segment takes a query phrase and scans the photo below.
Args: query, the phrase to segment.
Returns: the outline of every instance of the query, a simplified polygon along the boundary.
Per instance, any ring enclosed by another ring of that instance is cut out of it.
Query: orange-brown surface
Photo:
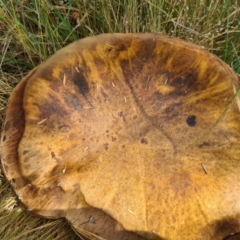
[[[34,213],[44,217],[53,218],[66,217],[78,233],[86,231],[110,240],[144,239],[195,240],[218,240],[231,233],[240,231],[240,121],[238,89],[238,79],[231,69],[218,58],[199,47],[174,38],[153,34],[106,34],[77,41],[57,52],[27,75],[17,86],[10,97],[1,136],[1,160],[6,177],[11,183],[24,205]]]

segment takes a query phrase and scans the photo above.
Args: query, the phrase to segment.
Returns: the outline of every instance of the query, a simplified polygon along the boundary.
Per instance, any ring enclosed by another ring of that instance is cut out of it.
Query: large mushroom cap
[[[219,59],[201,48],[178,39],[154,34],[106,34],[77,41],[62,49],[28,74],[17,86],[10,97],[1,136],[1,160],[5,175],[26,207],[36,214],[48,218],[56,218],[65,217],[77,232],[90,237],[99,236],[108,240],[132,239],[207,240],[220,239],[229,234],[240,231],[240,137],[238,79],[231,69]]]

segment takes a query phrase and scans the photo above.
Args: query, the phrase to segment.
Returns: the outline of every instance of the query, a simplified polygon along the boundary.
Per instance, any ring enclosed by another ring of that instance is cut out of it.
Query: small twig
[[[79,225],[82,225],[88,223],[96,224],[94,223],[96,223],[96,219],[94,217],[90,217],[89,220],[84,222]]]
[[[135,214],[130,210],[128,208],[128,212],[132,214],[133,215]]]
[[[66,77],[64,73],[63,80],[63,84],[65,87],[66,81]]]
[[[208,172],[206,167],[202,162],[201,165],[205,173],[208,174]]]
[[[49,119],[47,118],[46,118],[42,120],[37,123],[39,125],[43,123],[47,120]]]
[[[149,90],[150,86],[149,88],[149,83],[151,79],[151,78],[152,77],[148,76],[145,88],[145,91]]]
[[[164,83],[166,84],[164,85],[166,85],[168,81],[168,77],[167,77]]]

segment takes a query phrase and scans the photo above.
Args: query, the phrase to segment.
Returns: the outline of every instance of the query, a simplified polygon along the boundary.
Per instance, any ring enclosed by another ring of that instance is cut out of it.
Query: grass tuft
[[[0,220],[1,224],[0,233],[0,240],[25,240],[23,239],[31,240],[37,240],[41,239],[46,240],[77,240],[81,239],[73,232],[71,228],[68,224],[64,219],[53,220],[41,219],[33,215],[25,209],[25,208],[18,200],[8,182],[4,178],[0,169]]]

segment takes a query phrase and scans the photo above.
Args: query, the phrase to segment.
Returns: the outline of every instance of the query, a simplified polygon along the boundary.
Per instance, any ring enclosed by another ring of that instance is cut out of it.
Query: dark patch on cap
[[[179,196],[186,197],[189,193],[190,195],[193,188],[191,180],[189,173],[185,172],[181,172],[183,173],[176,173],[170,178],[170,182],[171,187],[175,193],[176,196]]]
[[[51,152],[51,156],[54,160],[56,156],[54,152]]]
[[[89,91],[89,87],[88,83],[83,74],[80,70],[79,72],[75,72],[73,76],[73,80],[75,84],[78,88],[80,93],[84,96],[86,96],[86,95]]]
[[[127,50],[129,45],[130,45],[131,40],[129,39],[125,39],[125,41],[120,41],[116,39],[116,40],[112,42],[105,48],[105,52],[106,56],[110,59],[115,59],[119,57],[120,53],[125,51]]]
[[[104,149],[107,150],[108,150],[109,146],[109,144],[107,143],[104,144]]]
[[[212,224],[213,228],[214,226],[215,233],[212,239],[219,239],[219,236],[226,236],[222,239],[225,240],[227,239],[230,240],[229,235],[232,233],[239,233],[240,229],[240,222],[237,215],[233,217],[227,217],[217,221]],[[235,239],[237,238],[232,238]]]
[[[208,142],[204,142],[198,145],[199,148],[210,147],[212,145]]]
[[[132,57],[131,62],[134,62],[134,67],[132,64],[131,69],[133,66],[133,72],[138,73],[139,73],[140,76],[145,70],[146,64],[153,63],[154,63],[156,56],[154,52],[155,51],[157,42],[153,40],[146,39],[146,40],[141,41],[141,43],[140,48],[136,48],[136,52],[135,56]],[[128,71],[126,71],[126,66],[130,66],[130,62],[128,58],[127,60],[122,60],[121,65],[124,70],[128,73],[130,72]],[[154,64],[151,65],[153,66],[150,65],[152,71],[154,67],[153,68]]]
[[[28,193],[28,194],[32,195],[30,196],[34,198],[38,196],[39,188],[38,188],[32,184],[28,184],[28,189],[27,187]]]
[[[66,172],[66,166],[60,165],[55,166],[51,171],[51,174],[49,175],[54,176],[59,176],[59,174],[62,174]]]
[[[236,240],[240,239],[240,232],[236,232],[238,233],[232,233],[224,237],[222,240]]]
[[[25,155],[29,153],[29,150],[24,150],[23,153],[23,155]]]
[[[117,138],[112,136],[112,142],[114,142],[118,139]]]
[[[143,137],[145,138],[141,138],[140,143],[146,145],[148,144],[148,142],[147,138]]]
[[[122,118],[125,123],[126,119],[126,118],[123,112],[122,111],[118,113],[118,116]]]
[[[112,50],[113,52],[114,48],[113,46],[110,46],[105,49],[105,50],[107,54],[111,53]]]
[[[51,152],[51,157],[59,163],[61,162],[61,159],[59,157],[58,158],[54,152]]]
[[[154,51],[155,50],[157,45],[157,41],[154,41],[154,39],[146,39],[141,41],[141,46],[137,52],[136,54],[136,58],[141,61],[136,61],[140,63],[140,62],[144,65],[146,64],[144,63],[150,60],[148,59],[152,59],[155,54]]]
[[[5,124],[5,131],[8,131],[11,127],[11,121],[8,120]]]
[[[65,193],[65,191],[62,186],[58,184],[57,186],[60,191],[64,193]]]
[[[58,130],[63,131],[61,132],[65,132],[69,131],[70,127],[70,126],[66,124],[62,124],[58,126]]]
[[[2,142],[5,142],[6,138],[6,135],[4,135],[2,139]]]
[[[107,55],[111,58],[117,58],[119,56],[120,52],[126,51],[127,47],[128,48],[125,44],[124,42],[119,42],[116,44],[113,45],[115,46],[109,46],[105,49],[106,55]]]
[[[188,117],[186,121],[188,125],[192,127],[196,125],[196,116],[194,115],[192,115]]]
[[[29,182],[33,182],[34,181],[38,178],[39,178],[39,175],[37,173],[34,173],[30,174],[27,178]]]
[[[99,57],[98,56],[94,56],[93,62],[94,60],[95,65],[100,72],[101,72],[101,71],[104,67],[105,66],[105,62]],[[93,83],[92,84],[93,86]]]
[[[68,95],[65,95],[64,98],[65,103],[71,108],[77,111],[80,111],[82,108],[82,106],[77,96],[76,95],[69,92]]]
[[[125,45],[125,42],[120,42],[119,44],[115,45],[113,49],[116,51],[120,52],[125,51],[127,51],[125,50],[129,47]],[[109,50],[111,48],[110,46]]]
[[[34,105],[38,107],[40,111],[40,119],[49,118],[50,118],[51,115],[56,115],[60,117],[66,117],[67,114],[68,116],[68,112],[65,107],[60,101],[60,99],[53,94],[49,94],[48,96],[48,100],[43,101],[40,105],[40,103],[34,103]],[[46,121],[47,124],[49,124],[49,121]]]
[[[176,89],[169,95],[180,96],[184,96],[188,94],[189,94],[189,92],[201,90],[204,86],[203,84],[198,84],[197,79],[198,81],[198,76],[196,72],[188,72],[190,73],[186,73],[176,76],[176,78],[172,72],[171,76],[168,79],[168,83],[169,85],[174,87]]]
[[[168,119],[172,119],[177,117],[181,111],[182,107],[182,103],[171,103],[173,104],[169,104],[168,108],[167,106],[166,109],[164,111],[165,114],[167,115]]]
[[[46,102],[46,103],[42,105],[42,109],[41,109],[44,116],[49,117],[53,114],[59,114],[60,116],[61,111],[61,107],[56,104],[56,101],[55,104],[52,104],[48,102]]]

